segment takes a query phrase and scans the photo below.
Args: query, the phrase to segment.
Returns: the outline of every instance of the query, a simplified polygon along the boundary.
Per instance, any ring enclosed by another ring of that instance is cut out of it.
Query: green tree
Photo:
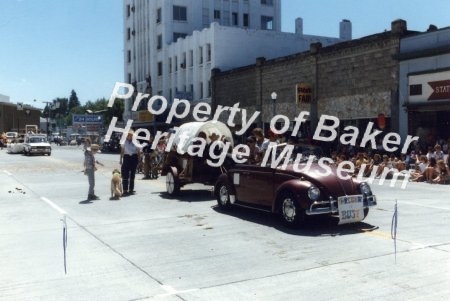
[[[57,98],[52,101],[53,103],[53,109],[52,116],[53,114],[53,113],[58,114],[63,116],[67,114],[68,112],[68,102],[69,102],[67,98]]]
[[[81,106],[81,104],[79,100],[75,91],[73,89],[69,98],[68,111],[72,110],[73,108]]]

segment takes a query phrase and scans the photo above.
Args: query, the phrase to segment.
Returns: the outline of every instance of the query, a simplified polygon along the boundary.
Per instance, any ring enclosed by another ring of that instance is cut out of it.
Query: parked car
[[[24,149],[24,141],[23,136],[17,136],[17,137],[11,140],[8,141],[11,141],[7,143],[7,152],[11,154],[14,154],[23,153]]]
[[[18,132],[6,132],[6,142],[7,144],[10,143],[14,142],[15,139],[18,138]]]
[[[26,135],[24,145],[24,154],[26,155],[39,154],[45,155],[46,153],[49,157],[51,154],[51,146],[49,142],[47,140],[47,136],[43,134],[29,134],[31,135]]]
[[[372,192],[370,186],[365,182],[360,182],[351,177],[345,180],[338,176],[336,168],[330,166],[330,173],[326,173],[318,163],[312,163],[307,170],[305,163],[300,163],[296,172],[292,162],[286,168],[244,164],[237,164],[228,169],[225,174],[220,175],[214,189],[219,208],[228,208],[233,205],[240,205],[265,210],[279,215],[285,225],[294,227],[303,225],[310,216],[318,215],[339,216],[339,224],[360,222],[368,215],[369,208],[376,205],[376,197]]]

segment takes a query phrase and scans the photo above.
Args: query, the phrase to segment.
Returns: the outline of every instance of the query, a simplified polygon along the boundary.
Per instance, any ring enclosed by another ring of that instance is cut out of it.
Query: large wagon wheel
[[[171,196],[173,196],[179,193],[180,189],[180,182],[176,168],[172,167],[171,167],[167,173],[166,178],[166,192]]]

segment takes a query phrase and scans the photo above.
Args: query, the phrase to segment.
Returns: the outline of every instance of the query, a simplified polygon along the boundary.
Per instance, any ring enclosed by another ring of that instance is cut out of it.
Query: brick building
[[[223,72],[216,70],[212,71],[213,97],[213,107],[220,105],[232,106],[239,102],[241,108],[245,108],[248,115],[256,111],[262,112],[255,126],[267,127],[273,113],[272,91],[277,93],[275,108],[277,114],[286,115],[291,121],[302,111],[310,111],[309,124],[302,128],[302,135],[310,136],[315,129],[321,115],[331,115],[339,118],[341,131],[348,125],[357,127],[362,135],[369,122],[374,122],[376,129],[380,115],[384,116],[385,126],[379,125],[386,132],[399,132],[399,99],[398,95],[399,71],[399,63],[395,56],[399,53],[400,38],[417,33],[408,31],[405,20],[396,20],[391,23],[391,30],[369,36],[324,47],[319,43],[312,43],[309,51],[270,60],[258,57],[256,64]],[[299,84],[306,85],[313,93],[305,101],[297,102],[297,88]],[[235,124],[241,123],[236,119]]]
[[[40,125],[40,110],[36,108],[26,105],[20,107],[15,103],[4,102],[0,102],[0,132],[15,131],[25,130],[25,125]]]

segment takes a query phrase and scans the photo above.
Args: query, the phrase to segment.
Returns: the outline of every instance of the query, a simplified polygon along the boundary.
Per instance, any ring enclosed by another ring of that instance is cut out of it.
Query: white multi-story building
[[[6,95],[0,94],[0,102],[10,102],[10,97]]]
[[[268,59],[284,56],[308,50],[312,42],[321,42],[324,47],[351,38],[351,23],[344,19],[340,25],[340,37],[336,38],[307,35],[303,35],[303,24],[300,18],[295,21],[296,33],[281,33],[281,0],[124,0],[124,58],[125,82],[134,84],[137,91],[156,95],[163,95],[170,103],[175,97],[196,101],[211,102],[210,78],[212,69],[217,68],[223,71],[230,69],[255,63],[256,58],[261,57]],[[131,115],[131,102],[126,102],[124,117],[138,119],[139,114]],[[144,102],[140,108],[147,108]],[[140,120],[143,124],[147,120]]]

